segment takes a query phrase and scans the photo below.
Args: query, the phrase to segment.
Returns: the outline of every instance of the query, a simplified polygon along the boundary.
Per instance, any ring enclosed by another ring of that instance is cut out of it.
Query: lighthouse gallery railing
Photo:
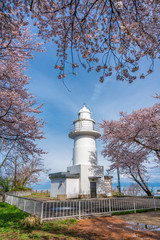
[[[92,130],[90,131],[95,131],[100,132],[99,128],[98,127],[95,123],[90,122],[86,123],[85,122],[81,123],[83,122],[78,122],[78,123],[71,125],[70,129],[69,130],[70,132],[79,131],[88,131]]]

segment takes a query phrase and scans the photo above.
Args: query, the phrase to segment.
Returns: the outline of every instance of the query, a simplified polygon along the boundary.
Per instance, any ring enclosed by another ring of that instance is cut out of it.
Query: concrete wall
[[[27,196],[31,195],[32,191],[13,191],[8,193],[13,194],[17,196]]]
[[[89,194],[90,196],[90,182],[88,176],[91,175],[89,170],[90,166],[82,165],[81,166],[81,170],[80,185],[80,195],[81,195]]]
[[[78,198],[79,194],[79,179],[68,178],[67,180],[66,178],[66,188],[67,190],[66,189],[67,194],[67,198]]]
[[[105,194],[105,189],[104,182],[104,178],[103,177],[97,180],[97,194],[101,194],[99,195],[104,194]]]
[[[65,195],[66,193],[67,197],[68,198],[77,198],[79,195],[79,179],[71,178],[64,179],[62,178],[60,179],[52,179],[51,182],[51,191],[50,196],[53,197],[57,197],[57,195]]]
[[[50,196],[53,197],[57,197],[57,195],[64,194],[66,194],[66,179],[62,178],[58,179],[52,179],[51,182],[51,189]]]
[[[79,188],[79,194],[82,195],[89,195],[90,197],[90,181],[96,181],[97,183],[97,194],[105,194],[104,181],[104,168],[103,166],[99,166],[81,165],[77,165],[75,166],[69,167],[68,166],[67,171],[69,171],[72,173],[80,173]],[[94,180],[88,178],[90,177],[99,177],[97,176],[102,177],[95,180],[94,178],[93,178]]]
[[[100,177],[96,180],[97,184],[97,194],[105,194],[104,179],[104,167],[102,166],[94,166],[94,165],[90,168],[91,170],[92,176],[95,176]]]
[[[77,166],[72,166],[67,168],[67,171],[70,171],[72,173],[80,173],[79,188],[79,194],[82,195],[86,194],[90,194],[90,182],[88,178],[89,174],[89,170],[90,166],[86,165],[75,165]]]

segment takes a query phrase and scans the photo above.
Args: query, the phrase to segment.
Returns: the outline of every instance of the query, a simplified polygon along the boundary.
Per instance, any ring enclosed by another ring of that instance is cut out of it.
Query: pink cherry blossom
[[[0,22],[1,20],[0,29],[1,34],[0,37],[1,40],[0,45],[0,115],[0,152],[3,156],[0,160],[0,168],[4,166],[5,162],[11,157],[11,155],[15,156],[18,152],[27,156],[32,155],[33,158],[44,153],[42,149],[37,146],[37,140],[40,140],[44,138],[44,134],[42,130],[44,125],[44,122],[36,116],[41,112],[42,105],[38,105],[35,98],[27,89],[29,83],[29,79],[25,74],[26,67],[28,66],[28,60],[33,58],[32,51],[41,51],[41,44],[38,43],[35,38],[30,32],[28,26],[28,20],[24,16],[24,9],[27,13],[27,6],[23,9],[21,5],[18,1],[3,1],[0,5]]]
[[[88,70],[97,69],[97,65],[100,65],[102,70],[104,65],[111,66],[115,69],[117,75],[117,79],[122,81],[126,80],[130,83],[134,81],[137,77],[137,72],[139,68],[139,61],[145,57],[150,59],[148,68],[148,72],[139,74],[142,79],[153,71],[153,64],[155,59],[160,57],[160,43],[159,39],[160,33],[160,1],[125,0],[119,1],[107,0],[103,1],[97,0],[90,1],[64,0],[57,0],[53,1],[49,0],[21,0],[17,1],[9,0],[4,0],[0,7],[2,23],[2,33],[6,31],[6,36],[2,38],[3,48],[10,46],[10,41],[14,41],[16,35],[20,30],[18,26],[26,27],[29,22],[27,18],[31,17],[34,26],[38,28],[38,35],[43,38],[45,42],[52,40],[57,46],[57,57],[58,61],[57,65],[62,65],[64,69],[60,70],[59,76],[65,72],[72,72],[67,69],[71,68],[74,75],[75,64],[79,65],[78,62]],[[110,76],[114,73],[105,69],[100,74],[104,77]],[[12,27],[12,36],[10,39],[10,30]],[[12,23],[7,24],[8,21]]]
[[[100,126],[103,130],[103,134],[101,138],[104,144],[102,155],[108,159],[111,163],[110,170],[112,170],[118,167],[120,168],[122,173],[132,177],[142,188],[148,195],[151,195],[147,185],[148,177],[146,166],[146,163],[151,161],[155,163],[160,163],[160,103],[157,103],[152,107],[145,108],[134,111],[130,114],[120,112],[120,119],[116,121],[108,121],[104,120]],[[155,97],[159,99],[159,94]]]

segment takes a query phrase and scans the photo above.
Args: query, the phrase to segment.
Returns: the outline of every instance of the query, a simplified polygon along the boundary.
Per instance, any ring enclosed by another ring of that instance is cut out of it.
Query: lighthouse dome
[[[79,119],[91,119],[91,113],[89,109],[84,105],[83,106],[80,110],[78,114]]]

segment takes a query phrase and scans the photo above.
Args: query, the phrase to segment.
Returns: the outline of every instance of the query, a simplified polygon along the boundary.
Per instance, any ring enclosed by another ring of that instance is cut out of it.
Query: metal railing
[[[75,124],[71,125],[70,130],[69,128],[69,132],[80,131],[86,131],[90,130],[100,132],[99,128],[98,127],[95,123],[90,123],[92,122],[88,123],[86,123],[82,122],[84,123],[80,123],[77,125]]]
[[[150,209],[155,209],[160,208],[160,198],[150,197],[133,197],[113,198],[99,199],[77,200],[55,201],[44,201],[29,199],[21,197],[14,196],[10,194],[6,194],[5,202],[16,205],[20,209],[31,214],[34,214],[38,216],[43,220],[47,220],[52,219],[61,218],[78,217],[79,219],[83,216],[93,215],[98,214],[107,214],[112,215],[113,212],[130,211],[132,210],[136,213],[137,210]]]
[[[18,196],[11,194],[7,194],[9,193],[5,194],[5,202],[11,205],[14,205],[21,210],[30,214],[35,215],[41,218],[42,218],[43,208],[43,201],[37,200],[35,200],[19,196]]]

